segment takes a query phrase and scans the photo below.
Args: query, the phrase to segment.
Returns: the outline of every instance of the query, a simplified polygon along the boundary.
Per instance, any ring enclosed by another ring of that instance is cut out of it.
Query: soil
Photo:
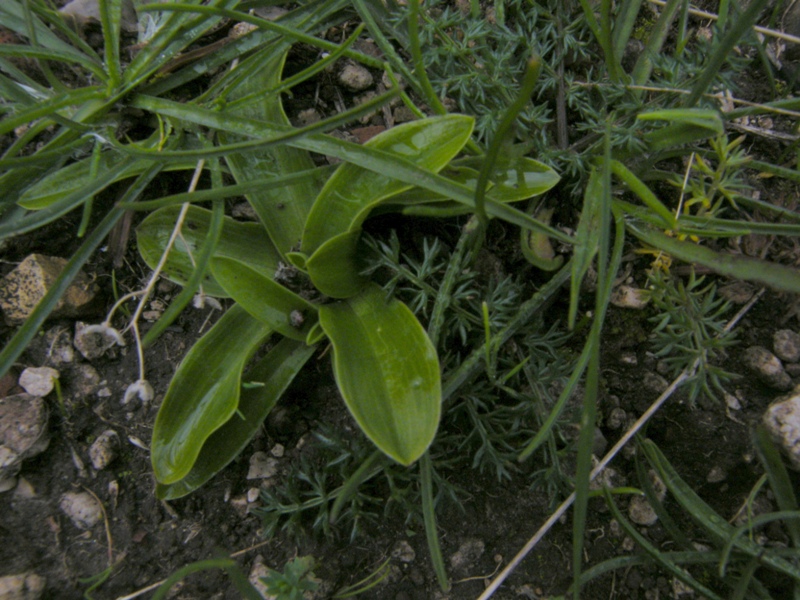
[[[168,503],[157,501],[147,447],[158,407],[184,354],[221,313],[208,307],[188,310],[146,353],[147,377],[156,394],[151,403],[121,404],[126,387],[138,378],[137,355],[131,346],[88,362],[76,353],[74,361],[60,365],[62,399],[48,395],[50,444],[46,451],[24,462],[17,489],[0,494],[0,576],[32,571],[47,580],[43,598],[63,600],[87,597],[102,599],[150,597],[153,591],[143,592],[192,562],[233,554],[245,574],[259,562],[280,569],[293,557],[312,555],[325,598],[373,573],[389,558],[391,571],[384,581],[359,597],[369,600],[475,599],[499,570],[507,564],[553,511],[553,498],[523,477],[501,482],[467,468],[447,473],[448,479],[463,491],[459,503],[443,503],[437,515],[443,553],[453,585],[450,595],[442,595],[429,559],[423,526],[395,513],[363,527],[357,538],[278,534],[265,540],[261,519],[251,511],[260,501],[248,502],[248,491],[259,484],[246,478],[254,452],[276,453],[277,444],[286,450],[278,459],[277,481],[289,474],[292,461],[301,460],[321,422],[336,423],[358,433],[336,394],[328,361],[313,359],[254,441],[237,460],[193,495]],[[734,519],[761,473],[749,436],[769,403],[781,394],[753,378],[740,359],[745,348],[755,345],[771,348],[775,330],[798,327],[797,316],[781,323],[775,316],[796,314],[796,299],[768,290],[737,326],[739,344],[731,349],[722,368],[742,376],[728,387],[741,406],[734,409],[722,402],[704,401],[693,407],[680,391],[654,416],[646,431],[689,485],[726,518]],[[599,428],[609,448],[625,431],[608,418],[615,409],[624,409],[628,423],[643,412],[660,393],[657,376],[661,367],[651,353],[649,312],[611,306],[603,346],[603,387]],[[496,599],[545,598],[563,594],[571,583],[572,529],[568,515],[546,535],[495,595]],[[672,577],[652,567],[634,567],[600,577],[585,587],[585,598],[677,598]],[[632,552],[628,541],[599,499],[591,502],[584,549],[586,566]],[[5,250],[4,273],[30,252],[69,257],[75,245],[73,234],[81,215],[72,216],[44,230],[15,240]],[[17,393],[16,378],[23,367],[52,364],[52,337],[72,338],[75,320],[51,320],[19,361],[18,368],[4,379],[3,396]],[[170,597],[183,600],[240,597],[224,572],[212,568],[190,576],[171,590]],[[64,493],[88,490],[102,502],[105,517],[88,531],[77,528],[58,506]],[[87,268],[102,289],[96,312],[82,320],[98,323],[113,300],[110,257],[101,253]],[[93,470],[88,455],[91,444],[109,428],[119,436],[118,454],[106,468]],[[115,271],[122,292],[141,287],[147,271],[130,242],[126,248],[124,269]],[[634,450],[628,449],[612,463],[616,485],[637,485]],[[295,95],[287,110],[295,119],[321,96],[316,88]],[[660,523],[639,529],[653,544],[669,546],[668,534]],[[167,304],[177,288],[163,281],[150,305]],[[333,112],[340,96],[351,102],[353,94],[322,86]],[[564,320],[568,298],[567,290],[549,312],[550,318]],[[632,275],[640,284],[647,260],[631,256]],[[488,241],[501,251],[500,259],[518,259],[500,241]],[[785,262],[791,249],[776,245],[768,252]],[[88,367],[97,371],[97,384],[87,388],[83,378]],[[363,128],[387,125],[381,116],[351,131],[357,137]],[[774,597],[789,597],[784,582],[775,581]],[[797,189],[769,189],[783,198],[795,197]],[[786,541],[782,531],[773,528],[767,533],[774,542]],[[10,338],[13,328],[0,329],[2,342]],[[668,498],[667,508],[681,514]]]

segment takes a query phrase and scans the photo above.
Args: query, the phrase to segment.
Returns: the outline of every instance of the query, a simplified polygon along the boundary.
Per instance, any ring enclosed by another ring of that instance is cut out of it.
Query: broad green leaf
[[[227,257],[241,262],[270,279],[278,268],[280,257],[263,228],[257,223],[242,223],[225,216],[222,233],[215,249],[214,257]],[[195,267],[190,254],[195,257],[208,233],[211,219],[211,211],[195,206],[190,206],[182,230],[169,255],[164,268],[164,276],[183,286],[189,279]],[[158,264],[175,225],[180,210],[180,206],[170,206],[153,212],[137,227],[137,243],[139,251],[146,263],[153,269]],[[203,279],[203,291],[211,296],[228,297],[227,293],[208,272]]]
[[[157,483],[156,494],[160,499],[169,500],[179,498],[193,492],[226,466],[243,450],[261,426],[263,421],[293,380],[317,348],[289,339],[283,339],[243,377],[243,381],[255,384],[241,390],[238,407],[238,412],[213,433],[206,441],[189,473],[180,480],[170,484]]]
[[[280,253],[284,255],[299,244],[308,214],[314,201],[322,186],[321,179],[314,177],[308,177],[302,181],[276,189],[269,189],[248,193],[246,197],[258,215]],[[275,177],[313,169],[314,163],[306,151],[282,144],[258,151],[232,154],[225,158],[238,184],[242,184],[252,180],[271,176]],[[237,67],[235,75],[247,74],[226,98],[229,103],[259,90],[272,89],[279,85],[285,59],[287,46],[272,45]],[[281,105],[280,93],[260,94],[258,102],[251,102],[240,108],[228,109],[230,113],[284,126],[290,124]],[[245,141],[243,137],[222,132],[220,136],[222,143]]]
[[[250,316],[241,306],[233,305],[220,319],[192,348],[181,363],[172,381],[156,418],[151,445],[151,459],[157,481],[165,485],[176,483],[189,474],[208,438],[233,416],[239,404],[241,376],[246,362],[271,333],[270,327]]]
[[[452,181],[415,164],[406,158],[320,134],[309,134],[286,142],[292,146],[336,157],[358,165],[372,172],[382,174],[391,172],[393,177],[412,186],[418,186],[451,198],[470,208],[475,208],[475,192],[467,187]],[[264,138],[287,134],[287,128],[224,114],[155,97],[139,95],[130,99],[130,105],[139,108],[212,128],[233,131],[252,138]],[[486,210],[488,215],[525,228],[543,232],[562,243],[573,244],[575,240],[558,230],[540,223],[525,213],[505,204],[495,202],[491,197],[487,199]]]
[[[268,325],[277,332],[289,338],[304,342],[313,325],[317,322],[317,307],[285,287],[237,260],[219,257],[212,260],[212,272],[216,280],[233,299],[252,316]]]
[[[309,256],[328,240],[336,236],[359,228],[371,208],[386,198],[412,187],[393,177],[392,171],[377,173],[349,163],[343,163],[328,181],[316,199],[306,222],[301,248]],[[457,115],[449,115],[420,120],[395,127],[369,140],[363,147],[399,156],[434,173],[439,171],[461,150],[471,134],[474,121],[469,117]]]
[[[402,464],[410,465],[424,453],[435,436],[441,412],[441,387],[438,356],[426,333],[411,311],[402,303],[393,299],[387,301],[384,292],[377,285],[370,285],[358,295],[345,301],[320,306],[320,324],[332,342],[336,381],[348,408],[362,430],[381,451]]]
[[[326,296],[339,299],[347,298],[355,295],[365,286],[369,279],[361,274],[361,269],[358,260],[358,244],[361,233],[360,229],[351,232],[347,232],[334,237],[325,242],[312,256],[305,261],[304,267],[307,271],[315,287]]]
[[[491,200],[504,203],[524,200],[544,193],[556,185],[560,179],[556,172],[542,163],[529,158],[520,158],[511,163],[507,161],[502,162],[496,167],[487,196]],[[476,157],[456,160],[442,170],[442,175],[474,190],[478,180],[480,164],[480,158]],[[449,197],[431,192],[422,188],[413,188],[407,191],[392,197],[388,202],[392,205],[411,205],[427,203],[441,203],[450,201]]]
[[[543,194],[552,188],[560,181],[560,177],[553,169],[542,163],[533,159],[525,157],[518,157],[508,158],[502,157],[497,160],[490,183],[491,183],[489,197],[498,202],[513,202],[526,199]],[[462,161],[458,161],[457,165],[472,168],[479,172],[482,160],[478,157],[470,157]]]
[[[682,241],[652,229],[642,229],[628,223],[629,230],[638,238],[649,245],[662,250],[673,257],[692,264],[700,264],[719,274],[733,278],[757,282],[777,290],[795,293],[800,293],[800,269],[750,257],[718,252],[692,242]]]

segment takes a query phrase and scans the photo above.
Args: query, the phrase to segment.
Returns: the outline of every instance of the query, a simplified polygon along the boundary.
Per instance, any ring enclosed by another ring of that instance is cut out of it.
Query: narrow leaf
[[[722,275],[734,278],[757,282],[777,290],[800,293],[800,270],[771,262],[745,256],[717,252],[691,242],[682,241],[652,229],[642,229],[629,224],[630,231],[642,241],[663,251],[677,259],[694,264],[700,264]]]

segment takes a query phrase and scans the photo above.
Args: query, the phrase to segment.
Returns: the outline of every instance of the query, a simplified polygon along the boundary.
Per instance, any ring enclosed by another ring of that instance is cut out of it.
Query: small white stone
[[[485,551],[485,544],[482,540],[476,539],[469,539],[461,543],[457,551],[449,557],[449,561],[450,565],[453,570],[468,570],[478,561]]]
[[[259,488],[253,487],[248,489],[246,496],[248,503],[252,503],[259,499],[260,492]]]
[[[285,447],[281,444],[277,444],[271,449],[270,453],[276,458],[282,458],[285,454]]]
[[[713,467],[709,472],[706,478],[707,482],[712,483],[719,483],[723,481],[727,478],[727,472],[721,467],[717,465]]]
[[[800,470],[800,394],[783,398],[769,406],[763,418],[764,424],[774,441],[778,444],[789,458],[790,462],[794,469]]]
[[[353,91],[362,91],[373,85],[373,78],[368,69],[357,63],[348,63],[342,70],[339,75],[339,82],[346,87]]]
[[[724,391],[724,397],[726,405],[730,410],[741,410],[742,406],[738,398],[734,395]]]
[[[800,334],[792,330],[784,329],[775,332],[773,336],[773,348],[776,355],[782,360],[786,362],[793,363],[800,361]]]
[[[255,560],[248,577],[249,581],[264,598],[276,598],[268,593],[266,584],[261,579],[269,577],[269,568],[264,564],[264,560],[262,556],[258,555]]]
[[[61,509],[79,529],[90,529],[102,519],[102,507],[96,498],[87,492],[67,492],[61,498],[59,505]]]
[[[793,384],[790,376],[786,373],[780,360],[765,348],[758,346],[751,346],[744,351],[743,358],[743,362],[762,382],[771,387],[778,390],[788,391],[792,388]]]
[[[631,500],[629,505],[628,512],[629,516],[633,522],[639,525],[649,526],[654,524],[659,519],[655,511],[645,497],[641,496],[634,496]]]
[[[25,500],[36,498],[37,496],[36,492],[31,483],[23,477],[20,477],[14,492],[14,497],[18,499]]]
[[[125,342],[120,332],[106,324],[96,324],[88,325],[79,321],[75,325],[75,333],[73,344],[84,357],[88,360],[92,360],[100,357],[108,350],[115,345],[124,346]]]
[[[0,599],[5,600],[37,600],[42,597],[45,588],[46,580],[37,574],[28,572],[24,573],[0,577]]]
[[[279,462],[276,458],[270,457],[264,452],[254,452],[250,459],[250,465],[247,476],[247,480],[258,479],[264,479],[272,477],[277,474]]]
[[[620,428],[625,424],[627,417],[625,410],[619,407],[615,407],[610,413],[606,420],[606,424],[609,429],[616,430]]]
[[[27,367],[21,374],[19,380],[19,385],[28,393],[34,396],[41,397],[47,396],[55,387],[55,380],[59,379],[60,374],[58,370],[48,367]]]
[[[648,303],[650,299],[649,292],[644,289],[636,288],[626,285],[622,285],[612,292],[611,299],[611,303],[618,307],[639,310],[643,309]]]
[[[391,556],[405,563],[409,563],[415,560],[416,553],[407,540],[400,540],[395,545],[391,552]]]
[[[89,449],[89,456],[95,470],[103,470],[113,461],[117,454],[119,446],[119,435],[113,430],[109,429],[104,431],[94,442]]]

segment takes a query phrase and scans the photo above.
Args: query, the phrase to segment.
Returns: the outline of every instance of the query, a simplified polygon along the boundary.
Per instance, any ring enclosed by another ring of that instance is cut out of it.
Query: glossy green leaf
[[[215,248],[214,257],[227,257],[241,262],[262,275],[272,278],[281,259],[262,226],[255,223],[244,223],[225,217],[221,236]],[[211,220],[211,211],[191,205],[184,223],[181,236],[177,239],[167,259],[163,273],[169,279],[184,286],[194,270],[194,263],[188,254],[197,255],[208,233]],[[147,217],[137,228],[137,242],[139,251],[146,263],[153,269],[157,265],[173,229],[180,210],[180,206],[170,206],[156,211]],[[204,293],[219,297],[228,297],[227,293],[208,272],[202,282]]]
[[[359,228],[371,208],[383,200],[412,186],[392,177],[392,172],[377,173],[346,162],[330,178],[316,199],[306,222],[301,248],[309,256],[325,242],[333,237]],[[474,122],[469,116],[448,115],[420,120],[395,127],[369,140],[363,147],[401,157],[432,172],[438,172],[461,150],[470,137]]]
[[[299,182],[276,189],[264,189],[257,192],[250,192],[246,196],[280,252],[284,254],[299,244],[308,214],[314,201],[322,186],[322,181],[316,177],[309,177]],[[265,177],[283,175],[314,169],[314,164],[308,152],[283,144],[252,152],[232,154],[225,158],[238,184]],[[241,81],[226,98],[229,103],[259,90],[272,89],[279,85],[287,48],[283,46],[272,45],[237,67],[234,73]],[[259,94],[259,99],[240,108],[228,109],[230,113],[282,125],[289,125],[289,121],[283,110],[279,93]],[[220,134],[222,143],[231,143],[245,139],[225,132]]]
[[[513,161],[499,161],[490,184],[487,198],[496,202],[506,203],[519,201],[540,195],[555,186],[560,180],[559,175],[551,168],[535,160],[523,157]],[[478,179],[481,159],[476,156],[454,161],[444,169],[441,174],[456,182],[475,190]],[[420,188],[413,188],[407,191],[392,197],[388,202],[392,205],[408,206],[421,204],[450,202],[449,197]]]
[[[472,209],[475,205],[474,191],[411,162],[405,157],[394,155],[332,137],[318,134],[309,134],[286,142],[292,146],[336,157],[358,165],[372,172],[383,174],[388,173],[411,186],[419,186],[451,198]],[[216,129],[234,131],[252,138],[262,138],[286,133],[287,129],[257,121],[228,115],[159,98],[140,95],[131,99],[131,106]],[[524,228],[544,232],[552,238],[567,244],[573,244],[574,240],[563,232],[543,224],[513,207],[496,202],[490,196],[486,205],[487,214]]]
[[[233,305],[220,319],[192,348],[181,363],[172,381],[156,418],[151,445],[151,458],[156,478],[160,484],[173,484],[183,479],[190,473],[207,439],[233,416],[239,404],[241,376],[246,362],[271,333],[269,326],[253,318],[241,306]]]
[[[253,317],[268,325],[277,332],[289,338],[299,341],[304,341],[317,320],[317,307],[290,290],[237,260],[219,257],[212,260],[211,265],[214,278],[232,298]]]
[[[357,230],[338,235],[328,240],[309,258],[305,262],[304,266],[317,289],[324,294],[332,298],[342,299],[356,295],[367,283],[369,279],[361,274],[361,269],[358,260],[359,255],[358,250],[361,231]]]
[[[187,495],[201,486],[238,456],[256,433],[271,410],[317,348],[285,338],[243,376],[243,381],[259,384],[241,390],[237,412],[207,439],[189,473],[180,480],[170,484],[157,483],[156,494],[160,499],[171,500]]]
[[[370,285],[358,295],[345,301],[320,306],[320,323],[333,345],[335,377],[346,405],[363,431],[381,451],[402,464],[410,465],[424,453],[435,436],[441,412],[441,387],[438,356],[426,333],[411,311],[402,303],[393,299],[387,301],[384,293],[377,285]]]

